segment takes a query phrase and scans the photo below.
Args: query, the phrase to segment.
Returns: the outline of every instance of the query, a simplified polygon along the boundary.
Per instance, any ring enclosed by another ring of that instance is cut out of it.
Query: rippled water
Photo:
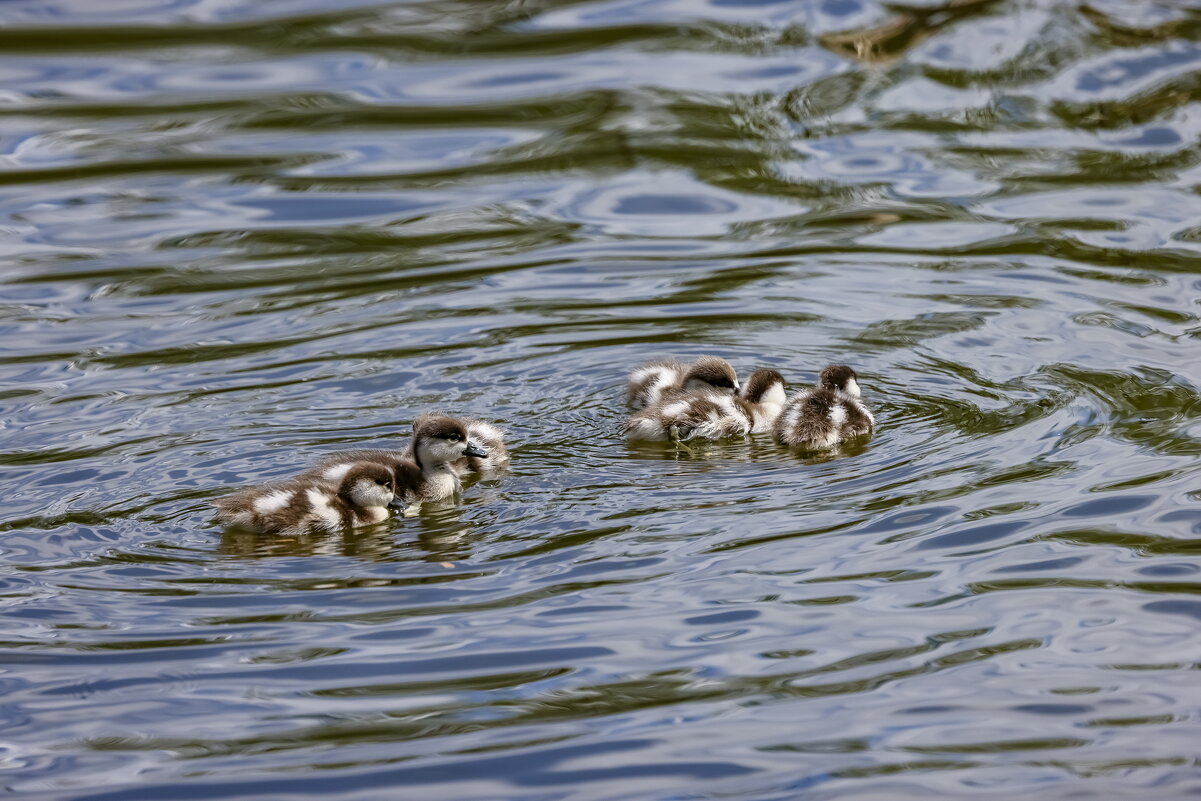
[[[1200,794],[1197,631],[1201,613],[1201,322],[1201,13],[1184,3],[807,0],[568,0],[348,3],[331,0],[9,0],[0,5],[0,182],[3,476],[0,785],[17,797],[75,799],[394,798],[545,801],[553,799],[1146,799]],[[233,487],[293,473],[334,447],[401,442],[417,412],[433,408],[496,419],[511,432],[513,470],[468,488],[462,505],[342,536],[272,539],[225,533],[210,523],[208,501]],[[817,459],[785,454],[765,439],[682,452],[621,441],[622,374],[640,359],[715,352],[746,372],[770,364],[800,385],[831,360],[854,364],[882,426],[872,441]]]

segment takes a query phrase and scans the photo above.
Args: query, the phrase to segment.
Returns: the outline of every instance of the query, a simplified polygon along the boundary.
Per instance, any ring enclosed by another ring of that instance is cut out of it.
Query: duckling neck
[[[783,409],[783,404],[766,401],[756,404],[753,414],[753,421],[760,425],[768,426],[774,423],[781,413]]]
[[[434,465],[427,465],[422,467],[422,481],[428,487],[427,494],[435,498],[445,497],[458,494],[461,489],[461,483],[458,475],[449,463],[441,463]]]
[[[457,476],[452,467],[450,462],[441,460],[427,452],[421,447],[412,448],[414,462],[425,477],[432,478],[442,474],[449,473]]]
[[[448,474],[457,477],[457,474],[452,467],[450,463],[445,462],[429,465],[420,465],[424,475],[430,476],[434,476],[442,474]]]

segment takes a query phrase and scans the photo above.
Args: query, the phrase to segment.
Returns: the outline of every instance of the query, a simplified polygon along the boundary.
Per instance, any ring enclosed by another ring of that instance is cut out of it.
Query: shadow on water
[[[266,798],[415,796],[462,799],[1028,799],[1185,797],[1199,791],[1192,707],[1201,585],[1199,229],[1201,14],[1181,4],[980,0],[924,3],[686,0],[327,2],[10,0],[0,5],[0,256],[1,469],[7,481],[0,576],[3,787],[16,797],[54,799]],[[264,538],[214,527],[209,502],[232,487],[288,476],[338,447],[396,447],[429,408],[493,419],[510,433],[512,469],[468,485],[461,502],[343,534]],[[684,448],[622,440],[624,372],[647,358],[724,355],[742,374],[771,365],[799,388],[832,361],[853,364],[881,424],[875,436],[828,453],[786,453],[765,437]]]

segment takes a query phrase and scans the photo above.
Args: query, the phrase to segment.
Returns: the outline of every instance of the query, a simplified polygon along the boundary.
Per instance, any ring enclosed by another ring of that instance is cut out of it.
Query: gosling
[[[779,372],[769,369],[760,369],[751,374],[741,395],[730,397],[710,391],[689,392],[682,390],[667,393],[659,404],[635,413],[623,427],[624,432],[632,439],[686,441],[692,439],[721,439],[770,432],[786,401],[784,380]]]
[[[873,415],[862,400],[856,372],[846,365],[832,365],[824,369],[819,377],[817,387],[799,391],[790,398],[775,423],[774,434],[779,443],[790,447],[808,450],[821,450],[831,448],[846,440],[870,434],[874,430],[875,422]]]
[[[634,409],[650,407],[659,403],[667,393],[675,390],[694,391],[713,391],[720,395],[731,396],[738,391],[739,385],[735,371],[726,360],[712,356],[702,356],[690,366],[676,361],[669,360],[653,361],[639,367],[630,374],[627,387],[629,402]]]
[[[468,440],[486,452],[484,456],[468,455],[451,463],[454,470],[461,476],[470,472],[485,474],[497,472],[510,461],[505,441],[505,432],[491,423],[477,419],[463,419],[462,422],[467,433]]]
[[[213,502],[217,510],[216,519],[225,525],[263,534],[297,535],[314,530],[337,531],[381,522],[389,517],[389,507],[395,497],[396,485],[393,473],[382,465],[364,462],[349,464],[336,483],[314,478],[297,478],[284,482],[248,488]]]

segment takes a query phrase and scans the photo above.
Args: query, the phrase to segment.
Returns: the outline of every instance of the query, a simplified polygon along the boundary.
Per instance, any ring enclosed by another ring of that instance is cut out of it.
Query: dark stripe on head
[[[685,377],[685,381],[696,380],[721,388],[733,389],[737,383],[736,373],[730,364],[722,358],[706,356],[697,360],[689,370]]]
[[[360,462],[354,464],[350,467],[340,483],[338,489],[338,495],[346,501],[351,503],[351,494],[356,483],[365,479],[389,488],[395,492],[396,482],[394,471],[381,464],[369,462]]]
[[[416,420],[414,426],[414,438],[438,438],[442,439],[466,441],[467,433],[462,423],[454,418],[443,415],[423,415]]]

